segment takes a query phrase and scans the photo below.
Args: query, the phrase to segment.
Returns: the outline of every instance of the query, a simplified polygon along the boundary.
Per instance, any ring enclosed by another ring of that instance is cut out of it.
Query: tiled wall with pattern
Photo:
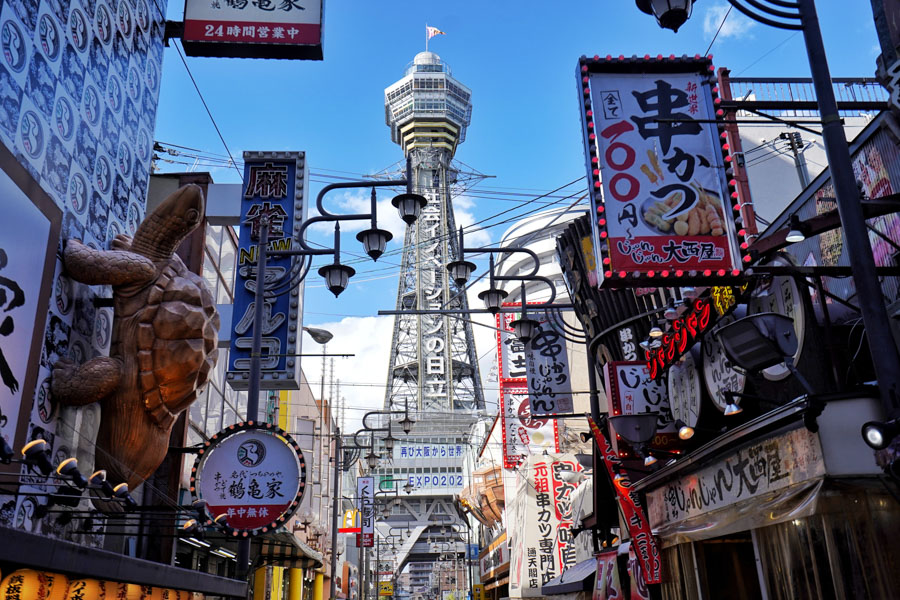
[[[133,234],[144,215],[161,76],[165,8],[163,0],[0,0],[0,139],[63,211],[62,240],[73,237],[101,250],[119,233]],[[112,296],[108,286],[84,286],[63,276],[61,263],[57,260],[55,278],[28,438],[42,437],[53,445],[54,461],[75,455],[83,472],[93,463],[93,442],[100,416],[97,404],[80,409],[54,407],[49,398],[50,366],[62,355],[81,362],[109,351],[113,308],[95,306],[94,296]],[[65,531],[86,526],[82,523],[62,525],[52,515],[37,520],[33,511],[45,498],[33,493],[46,491],[41,478],[34,478],[18,497],[0,496],[0,523],[36,532],[72,537]],[[77,536],[89,543],[101,544],[100,536]]]

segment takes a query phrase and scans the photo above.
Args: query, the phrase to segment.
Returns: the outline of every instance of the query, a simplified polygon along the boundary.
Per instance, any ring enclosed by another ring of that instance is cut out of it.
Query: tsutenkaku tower
[[[414,411],[420,413],[472,413],[485,408],[471,325],[466,319],[467,299],[450,279],[445,265],[458,256],[454,216],[450,195],[457,173],[451,164],[457,145],[464,141],[472,110],[470,90],[451,76],[449,66],[436,54],[427,51],[417,54],[403,77],[385,90],[386,123],[390,127],[392,140],[401,146],[411,165],[413,191],[424,196],[428,202],[415,224],[406,229],[396,310],[449,309],[462,311],[459,315],[402,314],[395,317],[385,403],[385,409]]]

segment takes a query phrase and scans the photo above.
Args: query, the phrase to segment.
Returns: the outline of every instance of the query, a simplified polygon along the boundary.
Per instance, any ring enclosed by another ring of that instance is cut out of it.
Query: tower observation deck
[[[394,556],[399,573],[407,563],[425,572],[441,553],[436,546],[462,557],[466,547],[458,526],[451,531],[449,525],[462,524],[452,501],[467,483],[463,469],[470,433],[485,407],[466,295],[451,281],[445,265],[459,254],[451,195],[458,173],[450,164],[459,143],[464,142],[472,111],[471,91],[451,76],[450,67],[432,52],[418,53],[402,78],[385,90],[385,116],[393,138],[410,162],[413,191],[428,199],[417,221],[406,229],[396,307],[400,313],[395,318],[384,406],[388,411],[409,411],[415,421],[411,432],[393,447],[391,464],[373,469],[377,481],[406,480],[415,488],[411,495],[401,494],[389,518],[377,522],[385,536],[393,525],[408,527],[411,531]],[[459,314],[425,315],[403,312],[429,309],[459,310]]]

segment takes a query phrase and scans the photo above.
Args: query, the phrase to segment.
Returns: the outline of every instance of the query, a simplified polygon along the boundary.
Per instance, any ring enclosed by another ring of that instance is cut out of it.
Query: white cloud
[[[454,215],[457,227],[469,228],[477,220],[471,210],[475,205],[475,201],[465,195],[461,195],[454,198]],[[476,227],[474,231],[467,229],[465,231],[465,245],[468,247],[477,247],[490,245],[491,239],[489,230],[479,229]]]
[[[334,357],[334,382],[340,381],[340,394],[345,400],[345,432],[352,432],[361,428],[361,419],[367,410],[381,410],[383,406],[394,317],[386,316],[368,317],[346,317],[339,321],[313,325],[331,332],[334,336],[325,349],[328,354],[355,354],[347,358]],[[302,367],[316,397],[320,396],[320,384],[322,380],[322,360],[315,357],[305,357]],[[303,352],[311,354],[321,351],[322,346],[315,343],[304,331]],[[330,397],[329,391],[330,371],[326,375],[326,397]]]
[[[743,39],[752,37],[751,29],[756,25],[752,20],[737,11],[732,10],[718,34],[718,38],[723,38]],[[729,10],[729,5],[724,4],[715,4],[708,7],[704,15],[703,25],[705,34],[708,39],[712,39]]]
[[[355,354],[347,358],[334,357],[334,378],[336,383],[340,379],[340,396],[344,398],[345,414],[344,432],[354,432],[362,427],[361,420],[365,412],[383,409],[394,321],[394,316],[375,316],[371,317],[346,317],[339,321],[311,325],[331,332],[334,336],[325,350],[329,354]],[[481,374],[485,387],[485,400],[488,408],[496,410],[498,384],[486,381],[496,354],[496,337],[493,329],[494,317],[487,314],[469,315],[472,320],[488,325],[491,329],[478,325],[472,325]],[[313,356],[303,358],[302,368],[316,398],[320,395],[322,360]],[[309,354],[320,353],[323,347],[315,343],[304,331],[303,352]],[[330,397],[330,358],[327,357],[325,397]],[[480,308],[482,303],[470,293],[470,306]]]
[[[406,229],[406,224],[399,216],[397,209],[390,203],[394,195],[384,190],[378,192],[376,210],[378,227],[389,231],[394,235],[390,245],[402,245]],[[369,189],[330,194],[327,198],[325,209],[334,214],[368,214],[371,208],[370,193]],[[334,224],[329,222],[313,224],[308,230],[318,239],[333,236]],[[370,220],[341,221],[341,233],[357,232],[370,227]],[[311,207],[310,213],[311,217],[318,214],[315,207]]]

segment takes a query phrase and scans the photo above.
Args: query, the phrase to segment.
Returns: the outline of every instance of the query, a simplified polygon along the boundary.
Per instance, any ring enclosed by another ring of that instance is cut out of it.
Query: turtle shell
[[[157,425],[167,430],[181,412],[195,400],[197,391],[206,383],[217,359],[218,330],[220,322],[213,297],[201,277],[189,271],[177,255],[173,255],[146,292],[146,303],[133,314],[136,324],[135,339],[138,373],[137,385],[146,410]]]

